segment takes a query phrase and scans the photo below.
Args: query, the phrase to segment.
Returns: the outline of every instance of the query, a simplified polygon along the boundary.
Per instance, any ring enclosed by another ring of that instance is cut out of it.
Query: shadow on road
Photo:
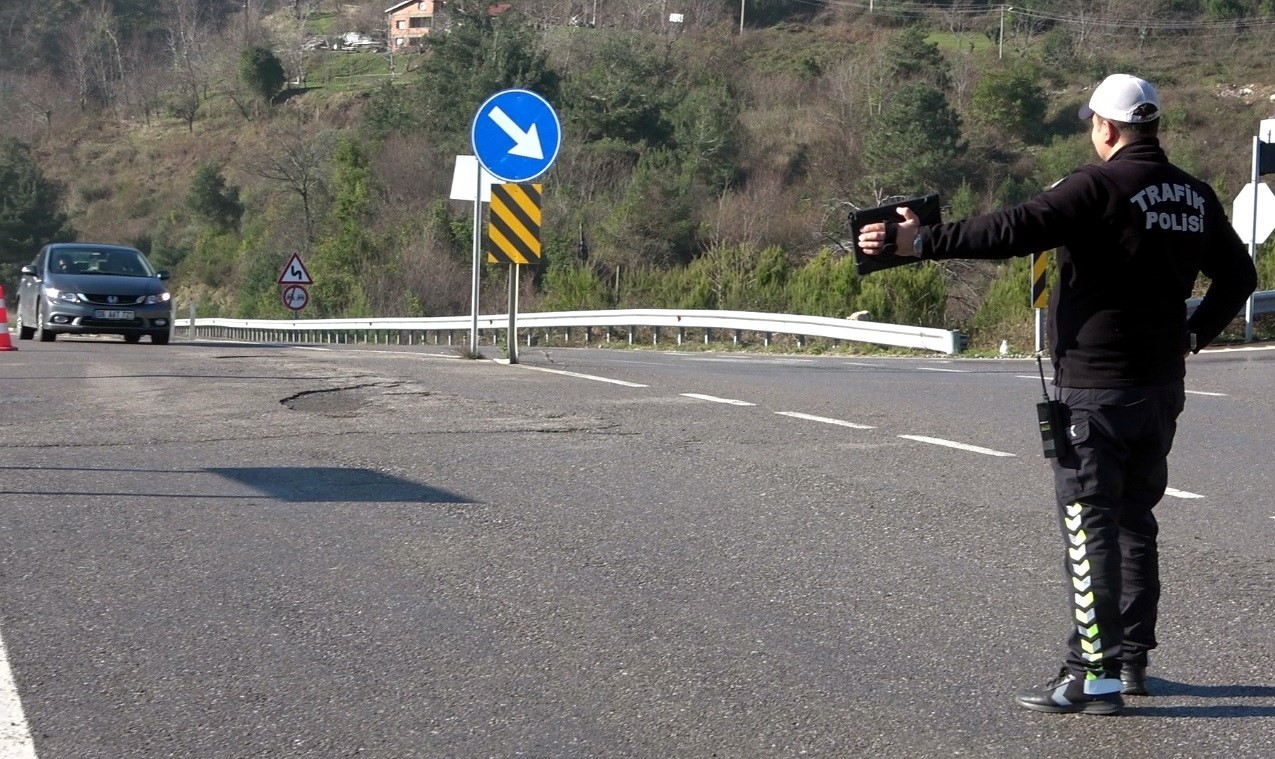
[[[405,502],[466,504],[474,502],[463,496],[443,489],[424,485],[373,470],[332,467],[248,467],[244,468],[209,468],[204,470],[255,489],[267,496],[290,502]]]
[[[1201,685],[1154,678],[1148,678],[1148,687],[1155,696],[1184,696],[1206,698],[1275,698],[1275,686],[1227,685]]]
[[[1254,705],[1238,703],[1226,704],[1157,706],[1154,699],[1127,698],[1124,714],[1132,716],[1198,718],[1234,718],[1275,717],[1275,705]],[[1227,685],[1200,685],[1149,677],[1148,685],[1154,696],[1218,699],[1264,698],[1275,699],[1275,686]]]
[[[260,497],[300,503],[361,502],[423,503],[428,504],[474,504],[479,502],[451,491],[422,484],[374,470],[336,467],[245,467],[178,470],[60,467],[22,467],[0,466],[0,471],[16,471],[27,470],[131,474],[148,476],[153,480],[156,475],[185,475],[206,473],[227,479],[257,491]],[[0,495],[67,496],[91,497],[128,495],[133,498],[176,498],[208,500],[253,498],[253,495],[218,493],[179,493],[147,492],[140,490],[90,492],[71,490],[50,490],[24,491],[0,489]]]

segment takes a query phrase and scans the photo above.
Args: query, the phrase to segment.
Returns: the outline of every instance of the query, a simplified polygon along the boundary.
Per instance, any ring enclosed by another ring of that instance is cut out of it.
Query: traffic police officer
[[[1122,695],[1146,695],[1147,654],[1154,646],[1160,588],[1156,520],[1151,511],[1167,489],[1167,460],[1184,400],[1185,355],[1208,345],[1230,323],[1257,285],[1254,266],[1211,186],[1170,163],[1157,138],[1161,103],[1153,85],[1137,77],[1116,73],[1103,81],[1080,111],[1101,164],[1083,166],[1045,192],[1021,205],[952,223],[921,227],[911,210],[901,209],[902,221],[867,225],[857,240],[865,253],[892,252],[924,259],[1003,259],[1058,248],[1059,283],[1050,298],[1048,328],[1056,391],[1062,405],[1069,445],[1053,463],[1067,579],[1069,653],[1058,677],[1017,694],[1017,704],[1036,711],[1111,714],[1123,708]],[[1201,272],[1211,281],[1202,301],[1188,319],[1184,304]]]

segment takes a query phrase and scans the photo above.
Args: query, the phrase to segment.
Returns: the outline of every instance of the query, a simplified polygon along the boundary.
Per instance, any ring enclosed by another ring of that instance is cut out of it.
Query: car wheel
[[[161,332],[154,332],[150,333],[151,342],[156,345],[165,345],[169,343],[169,334],[166,330]]]
[[[19,302],[17,312],[18,334],[19,340],[31,340],[35,333],[35,329],[24,324],[21,314],[21,303]]]
[[[123,336],[124,342],[131,344],[136,344],[140,342],[141,336],[140,334],[127,334]]]
[[[40,342],[53,342],[58,334],[46,328],[43,310],[43,305],[37,306],[35,332]]]

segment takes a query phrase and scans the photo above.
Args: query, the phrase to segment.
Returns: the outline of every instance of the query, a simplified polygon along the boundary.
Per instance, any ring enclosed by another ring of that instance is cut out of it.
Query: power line
[[[920,2],[903,4],[867,3],[857,0],[797,0],[803,4],[818,7],[830,7],[859,10],[882,16],[897,17],[912,16],[922,13],[941,15],[992,16],[1003,11],[1009,15],[1074,27],[1114,30],[1126,29],[1139,32],[1154,31],[1182,31],[1235,33],[1240,31],[1275,29],[1275,17],[1255,17],[1224,20],[1153,18],[1149,16],[1143,19],[1113,19],[1097,15],[1053,13],[1004,4],[964,4],[942,5]]]

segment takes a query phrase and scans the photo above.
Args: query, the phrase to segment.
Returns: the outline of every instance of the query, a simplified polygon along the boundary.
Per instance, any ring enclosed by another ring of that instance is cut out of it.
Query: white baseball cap
[[[1094,113],[1108,120],[1123,123],[1144,123],[1156,120],[1160,115],[1160,102],[1156,88],[1145,80],[1128,74],[1112,74],[1105,79],[1094,90],[1088,104],[1080,108],[1079,115],[1082,120],[1089,120]],[[1142,106],[1152,106],[1149,109]]]

